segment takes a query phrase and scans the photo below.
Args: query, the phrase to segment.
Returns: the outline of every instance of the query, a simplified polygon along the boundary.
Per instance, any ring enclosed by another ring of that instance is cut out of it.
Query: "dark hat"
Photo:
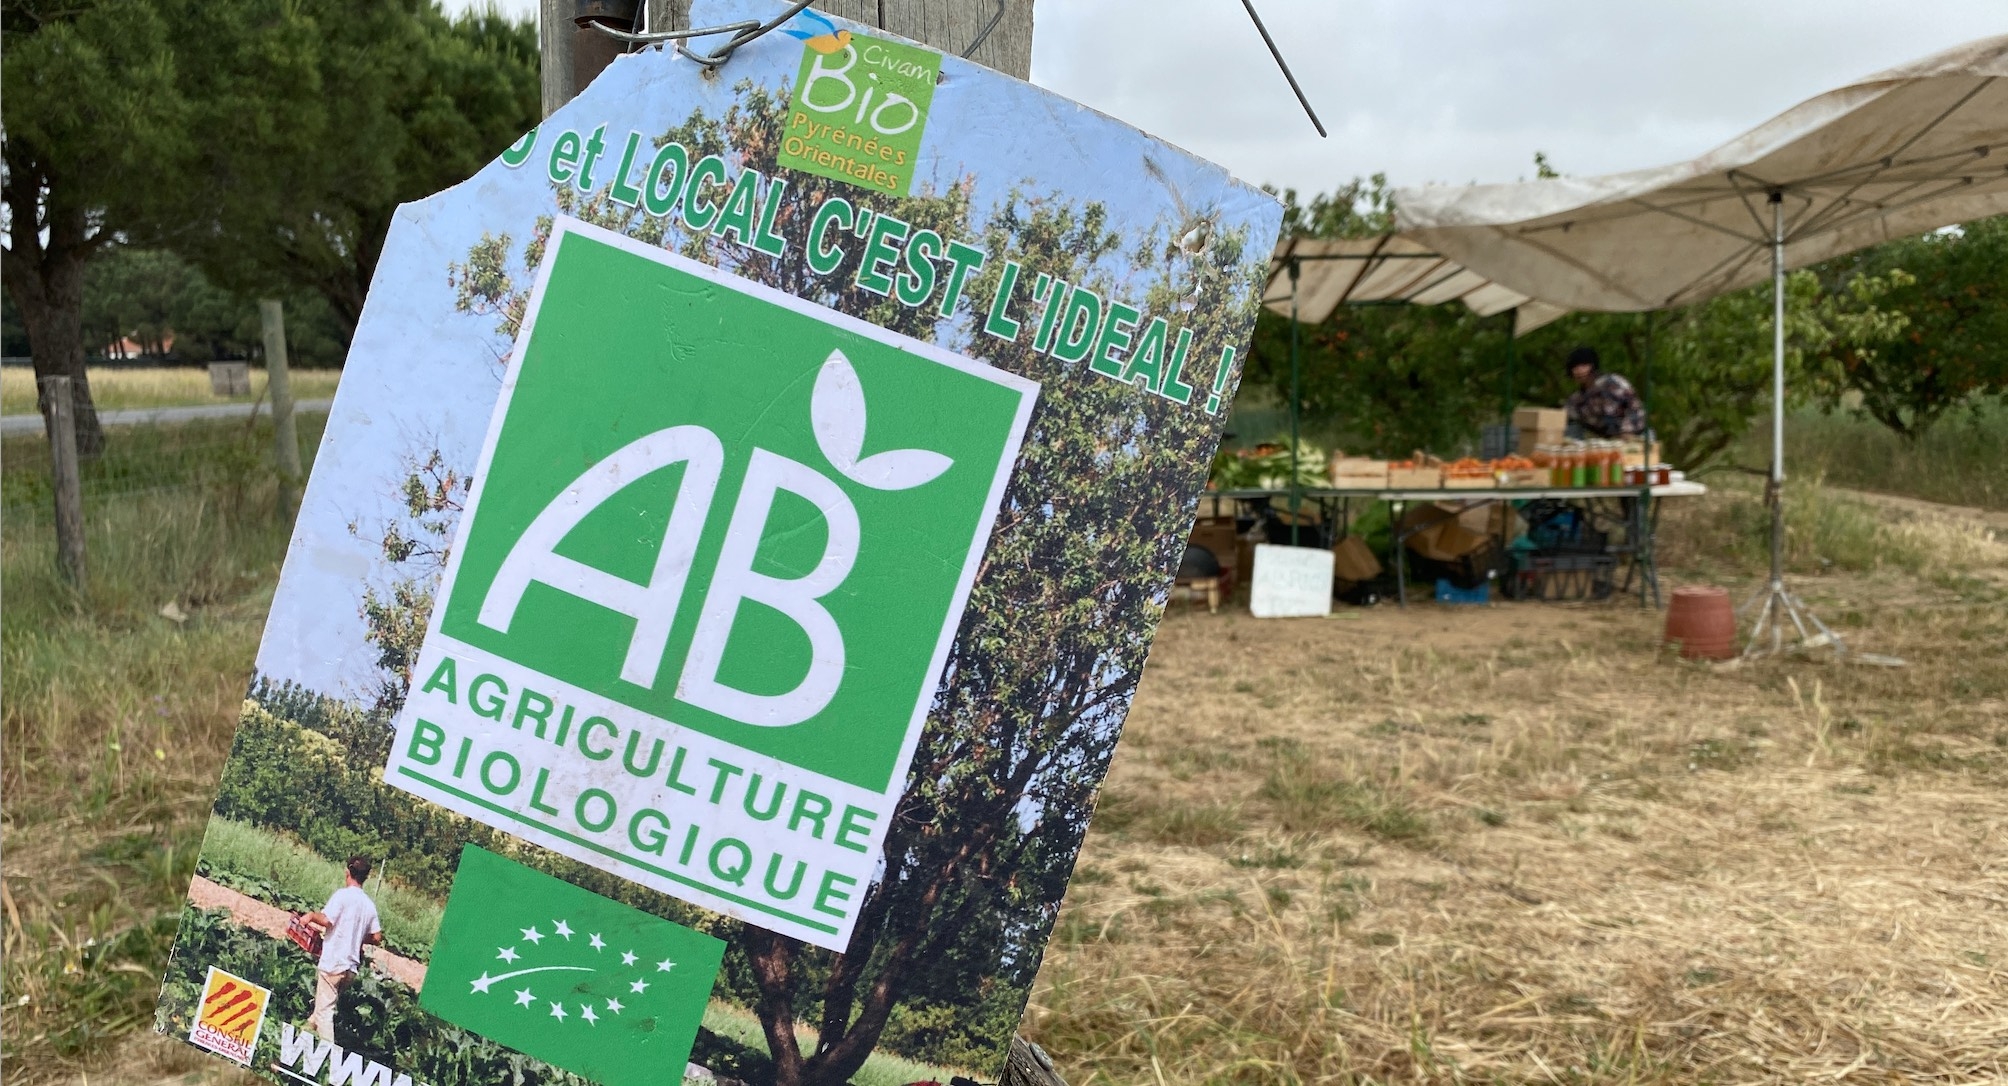
[[[1587,364],[1594,370],[1601,370],[1599,355],[1594,348],[1586,346],[1579,346],[1570,352],[1565,363],[1565,371],[1572,372],[1577,366]]]

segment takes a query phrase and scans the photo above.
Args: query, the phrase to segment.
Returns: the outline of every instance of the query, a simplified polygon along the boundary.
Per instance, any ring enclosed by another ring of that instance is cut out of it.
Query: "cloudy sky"
[[[1508,181],[1532,175],[1532,152],[1542,149],[1563,173],[1592,174],[1644,167],[1694,156],[1822,90],[1974,38],[2008,32],[2008,5],[1999,0],[1495,0],[1255,0],[1331,136],[1320,141],[1236,0],[1038,0],[1032,80],[1228,166],[1246,180],[1323,191],[1354,177],[1385,171],[1393,183]],[[506,0],[504,10],[532,13],[536,0]]]

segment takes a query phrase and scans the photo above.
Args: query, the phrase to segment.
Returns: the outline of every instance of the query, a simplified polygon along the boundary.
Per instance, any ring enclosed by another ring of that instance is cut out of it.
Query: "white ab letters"
[[[855,508],[838,486],[804,465],[761,449],[755,448],[676,694],[679,700],[748,724],[779,726],[797,724],[818,714],[836,693],[844,667],[845,648],[841,633],[828,611],[816,601],[841,583],[853,566],[861,533]],[[755,695],[720,684],[716,676],[741,599],[762,603],[790,618],[808,635],[812,651],[808,672],[794,689],[781,695]],[[754,572],[751,565],[777,492],[785,489],[813,503],[829,527],[824,552],[816,567],[803,577],[785,580]]]
[[[678,700],[743,723],[771,728],[799,724],[819,714],[835,696],[844,674],[846,650],[841,630],[820,600],[841,585],[855,564],[862,535],[857,509],[838,483],[810,466],[757,446],[752,452],[675,690]],[[701,426],[682,424],[640,438],[591,466],[541,511],[511,548],[479,608],[479,624],[506,633],[532,580],[634,619],[635,626],[619,675],[626,682],[653,689],[722,473],[724,453],[719,437]],[[856,484],[890,492],[924,485],[953,466],[950,458],[925,449],[895,449],[862,458],[867,406],[856,372],[840,350],[830,352],[811,396],[811,421],[819,449],[840,475]],[[685,467],[649,583],[638,584],[555,553],[561,542],[594,510],[630,484],[681,462]],[[799,682],[783,694],[755,694],[720,683],[718,674],[742,600],[767,606],[793,622],[809,640],[812,660]],[[778,578],[752,569],[776,498],[784,490],[814,505],[827,529],[823,552],[814,567],[798,578]]]
[[[652,688],[723,465],[723,449],[717,437],[703,427],[688,425],[662,430],[632,442],[592,466],[540,513],[511,549],[489,589],[477,616],[480,624],[507,633],[528,584],[533,580],[635,619],[636,627],[620,673],[622,680]],[[555,553],[555,548],[594,509],[633,482],[678,462],[688,462],[649,584],[638,585]]]

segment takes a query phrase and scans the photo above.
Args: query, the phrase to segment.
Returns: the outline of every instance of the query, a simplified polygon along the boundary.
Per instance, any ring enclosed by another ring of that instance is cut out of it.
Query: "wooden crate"
[[[1460,490],[1496,489],[1498,485],[1496,478],[1490,474],[1483,475],[1444,475],[1442,481],[1443,489]]]
[[[1411,468],[1389,467],[1387,486],[1392,489],[1439,489],[1444,484],[1441,469],[1437,467],[1415,467]]]
[[[1378,489],[1388,486],[1389,469],[1387,461],[1356,458],[1334,458],[1329,467],[1328,477],[1332,486],[1338,489]]]

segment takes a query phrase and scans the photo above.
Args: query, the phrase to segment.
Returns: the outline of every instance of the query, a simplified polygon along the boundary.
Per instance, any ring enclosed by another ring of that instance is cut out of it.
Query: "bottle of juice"
[[[1588,487],[1590,479],[1590,454],[1587,447],[1577,447],[1571,451],[1570,461],[1571,469],[1571,487]]]
[[[1537,446],[1533,459],[1542,479],[1550,486],[1557,485],[1555,463],[1556,459],[1554,447],[1546,445]]]

